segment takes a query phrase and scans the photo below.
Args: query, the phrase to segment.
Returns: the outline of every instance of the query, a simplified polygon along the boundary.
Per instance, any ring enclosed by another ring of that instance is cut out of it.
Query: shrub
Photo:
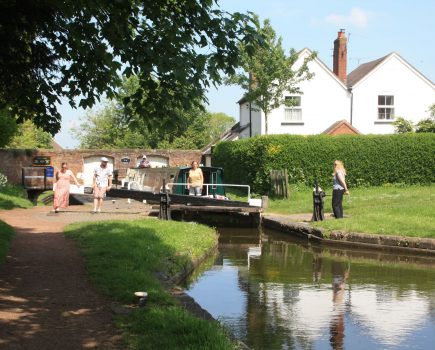
[[[7,178],[4,174],[0,173],[0,188],[4,187],[7,184],[8,180],[7,182]]]
[[[262,193],[268,193],[270,185],[269,171],[273,169],[289,169],[289,183],[298,184],[304,183],[311,187],[316,179],[323,188],[328,188],[332,181],[332,165],[335,158],[343,161],[348,172],[347,181],[350,186],[378,186],[386,183],[421,184],[427,184],[435,182],[435,134],[398,134],[396,135],[339,135],[335,136],[323,135],[304,136],[294,135],[275,135],[255,137],[232,142],[222,142],[215,147],[213,153],[213,165],[223,167],[225,172],[225,183],[251,184],[253,192]]]

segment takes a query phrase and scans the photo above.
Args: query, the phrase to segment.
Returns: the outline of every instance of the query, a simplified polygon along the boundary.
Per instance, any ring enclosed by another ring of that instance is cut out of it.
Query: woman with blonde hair
[[[343,162],[339,160],[334,160],[333,183],[332,207],[334,215],[335,219],[343,218],[343,209],[342,205],[343,195],[345,194],[350,195],[345,181],[346,171],[344,167]]]

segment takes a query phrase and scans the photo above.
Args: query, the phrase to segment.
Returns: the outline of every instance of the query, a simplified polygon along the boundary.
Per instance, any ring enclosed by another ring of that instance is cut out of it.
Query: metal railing
[[[249,185],[229,184],[203,184],[203,186],[206,186],[206,194],[208,197],[209,193],[209,188],[211,185],[212,189],[213,189],[219,186],[222,187],[232,187],[247,188],[248,192],[247,194],[248,198],[248,203],[251,198],[250,197],[250,187]],[[187,186],[184,188],[187,188],[188,183],[168,183],[166,184],[167,186],[172,185],[176,185]]]

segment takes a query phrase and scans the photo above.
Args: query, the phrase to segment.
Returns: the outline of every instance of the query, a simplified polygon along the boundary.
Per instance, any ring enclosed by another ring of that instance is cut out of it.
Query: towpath
[[[119,332],[113,326],[112,314],[110,310],[110,301],[97,292],[92,286],[87,278],[84,263],[75,244],[63,235],[63,229],[68,224],[76,222],[116,219],[137,219],[145,216],[144,204],[136,202],[129,204],[118,202],[114,204],[109,202],[104,205],[102,214],[90,214],[90,206],[71,206],[67,212],[50,213],[50,207],[37,207],[30,209],[17,209],[0,212],[0,218],[14,228],[16,233],[4,265],[0,266],[0,349],[36,349],[40,350],[49,349],[120,349],[124,348]]]

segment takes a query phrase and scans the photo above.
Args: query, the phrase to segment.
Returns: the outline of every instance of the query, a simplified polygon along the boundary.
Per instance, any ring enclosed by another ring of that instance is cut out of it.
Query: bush
[[[0,173],[0,189],[6,185],[8,181],[7,182],[7,178],[4,174]]]
[[[347,182],[351,187],[360,186],[378,186],[386,183],[421,184],[427,184],[435,182],[435,134],[398,134],[396,135],[339,135],[335,136],[323,135],[304,136],[294,135],[276,135],[256,137],[232,142],[222,142],[215,147],[213,153],[213,165],[223,167],[225,172],[225,183],[231,183],[250,184],[253,192],[262,193],[268,193],[270,185],[269,171],[273,169],[289,169],[289,183],[303,184],[311,187],[316,179],[323,188],[328,188],[332,181],[332,166],[335,159],[343,160],[348,173]]]

